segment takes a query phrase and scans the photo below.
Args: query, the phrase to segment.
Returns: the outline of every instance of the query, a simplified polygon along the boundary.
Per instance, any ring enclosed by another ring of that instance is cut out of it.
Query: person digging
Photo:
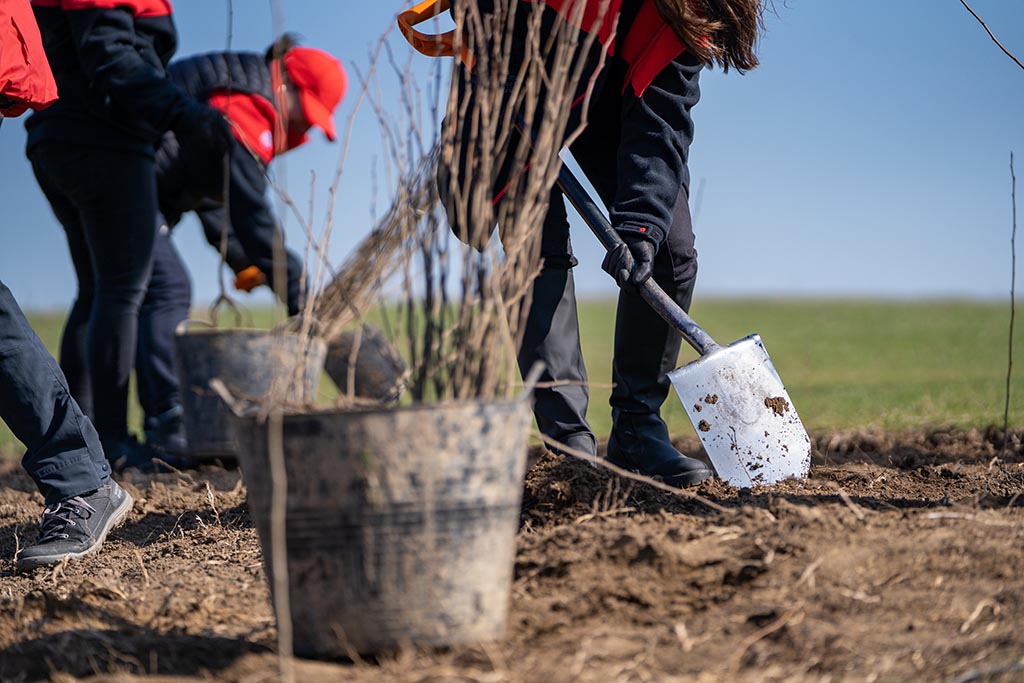
[[[611,222],[625,244],[608,253],[602,266],[620,285],[614,338],[612,424],[606,459],[615,465],[661,479],[675,487],[695,486],[713,475],[705,463],[682,454],[673,446],[660,410],[671,386],[666,373],[675,367],[682,338],[642,298],[637,290],[651,277],[684,309],[690,308],[697,271],[697,255],[688,203],[689,181],[688,155],[694,129],[690,113],[700,98],[699,75],[705,66],[717,65],[742,72],[758,66],[755,44],[761,30],[762,0],[586,0],[581,12],[575,3],[558,0],[544,1],[539,32],[530,31],[538,0],[509,4],[515,14],[509,50],[512,61],[506,95],[515,87],[529,35],[549,36],[558,22],[574,21],[581,32],[597,35],[586,54],[582,38],[575,58],[585,65],[579,91],[565,101],[575,102],[567,130],[574,130],[582,118],[587,125],[569,149],[609,209]],[[587,376],[581,353],[572,269],[576,264],[571,247],[565,202],[555,189],[542,228],[542,269],[534,284],[531,305],[518,359],[524,374],[539,360],[547,370],[535,395],[535,414],[541,433],[575,450],[596,456],[597,440],[587,421]],[[453,198],[475,196],[475,184],[488,182],[490,195],[499,201],[510,180],[497,162],[495,177],[483,178],[464,169],[467,154],[439,169],[439,186],[454,231],[474,245],[492,225],[459,225]],[[463,136],[458,144],[474,153],[473,125],[463,125],[465,113],[474,111],[474,74],[464,58],[453,77],[454,99],[445,122],[446,136]],[[493,26],[488,17],[510,0],[461,0],[450,3],[458,26],[467,3],[473,1],[484,17],[479,26]],[[486,45],[487,37],[464,35],[464,44]],[[499,154],[512,155],[518,143],[514,137]],[[415,10],[434,4],[449,4],[443,0],[429,0]],[[546,97],[542,78],[538,100]],[[514,118],[526,119],[522,112],[513,112]],[[589,99],[583,89],[593,84]]]

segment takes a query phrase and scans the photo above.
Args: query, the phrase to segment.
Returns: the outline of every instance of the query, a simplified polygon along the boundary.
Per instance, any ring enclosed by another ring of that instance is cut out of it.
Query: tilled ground
[[[851,434],[821,436],[810,481],[742,491],[715,481],[681,497],[618,478],[581,462],[544,454],[529,473],[524,498],[509,636],[503,643],[439,652],[408,652],[374,662],[295,662],[295,681],[415,682],[806,681],[1024,681],[1024,455],[1018,434],[1004,451],[997,434],[942,432],[906,435]],[[245,511],[245,494],[237,472],[212,470],[185,475],[133,476],[125,483],[138,502],[127,524],[112,535],[102,554],[50,571],[15,576],[12,559],[20,542],[32,537],[42,502],[25,476],[9,465],[0,477],[0,681],[273,681],[279,677],[275,628],[257,538]]]

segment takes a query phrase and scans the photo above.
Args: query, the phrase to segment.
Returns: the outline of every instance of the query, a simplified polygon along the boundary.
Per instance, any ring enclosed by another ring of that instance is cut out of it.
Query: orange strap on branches
[[[455,49],[456,29],[440,34],[426,34],[419,31],[414,27],[449,10],[451,5],[451,0],[425,0],[412,8],[399,14],[397,20],[400,31],[405,38],[415,50],[426,56],[433,57],[449,57],[456,55]],[[462,61],[468,64],[472,61],[468,53],[464,48],[461,55]]]

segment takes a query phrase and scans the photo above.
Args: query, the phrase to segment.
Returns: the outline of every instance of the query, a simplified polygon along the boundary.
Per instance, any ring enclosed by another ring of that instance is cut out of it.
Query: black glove
[[[224,154],[230,147],[234,138],[230,124],[221,112],[211,107],[191,101],[182,114],[176,130],[185,130],[194,135],[220,155]]]
[[[653,242],[643,237],[632,233],[621,233],[623,243],[614,248],[607,253],[602,263],[603,270],[614,277],[620,288],[630,293],[635,293],[653,275],[653,263],[657,248]]]

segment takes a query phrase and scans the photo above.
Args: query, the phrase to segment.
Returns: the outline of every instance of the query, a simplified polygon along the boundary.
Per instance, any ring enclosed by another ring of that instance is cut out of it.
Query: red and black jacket
[[[601,44],[606,46],[609,57],[617,57],[625,61],[629,67],[622,88],[632,88],[636,96],[641,96],[657,75],[685,51],[685,45],[660,15],[654,3],[650,0],[635,2],[629,0],[543,0],[546,4],[567,19],[578,22],[578,27],[590,33],[596,33]],[[619,35],[621,39],[614,40],[617,21],[621,22]],[[586,3],[581,12],[575,6],[581,1]]]
[[[237,273],[250,266],[259,267],[273,287],[275,242],[285,239],[267,197],[266,167],[276,153],[300,144],[306,136],[275,136],[278,125],[274,106],[271,69],[262,55],[244,52],[221,52],[192,56],[173,62],[168,69],[169,78],[192,99],[222,111],[231,122],[237,141],[231,150],[228,185],[230,218],[225,258],[229,266]],[[210,245],[219,249],[225,220],[223,157],[202,141],[187,132],[166,133],[156,155],[157,183],[160,209],[170,228],[174,227],[185,213],[196,212]],[[290,315],[302,310],[303,263],[295,253],[286,251],[287,303]]]
[[[17,117],[30,108],[40,109],[52,104],[57,98],[57,88],[48,64],[34,16],[27,0],[8,0],[0,3],[0,117]]]
[[[60,95],[59,103],[32,116],[27,123],[29,150],[43,140],[136,149],[152,154],[163,132],[176,126],[187,104],[187,96],[167,78],[165,67],[177,48],[177,35],[172,16],[172,8],[169,0],[33,0],[32,4]]]
[[[688,154],[693,137],[693,124],[690,111],[700,98],[699,74],[704,65],[687,52],[683,44],[650,0],[545,0],[548,7],[566,19],[576,17],[574,2],[586,2],[578,28],[598,37],[608,56],[600,79],[602,93],[595,93],[590,106],[615,107],[620,125],[617,151],[617,192],[609,207],[611,223],[618,231],[636,233],[658,245],[663,242],[672,223],[673,214],[680,188],[689,188]],[[484,11],[494,0],[475,0]],[[589,75],[583,75],[584,86],[589,80]]]

